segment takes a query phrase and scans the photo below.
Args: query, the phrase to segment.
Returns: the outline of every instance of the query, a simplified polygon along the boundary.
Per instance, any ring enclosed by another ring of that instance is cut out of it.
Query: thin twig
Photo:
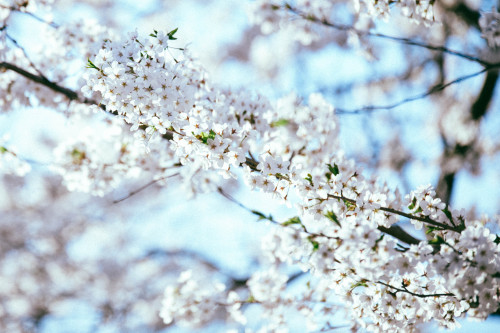
[[[26,51],[18,42],[16,42],[18,41],[8,34],[6,34],[7,39],[8,39],[18,48],[22,51],[25,57],[29,63],[32,68],[39,74],[39,76],[48,81],[47,77],[37,68],[31,60]]]
[[[500,64],[496,64],[495,66],[485,68],[477,72],[459,77],[449,82],[442,84],[437,85],[425,92],[415,96],[409,97],[395,103],[386,105],[376,106],[366,106],[356,109],[348,110],[350,109],[340,109],[338,108],[334,111],[338,114],[358,114],[365,111],[390,110],[398,107],[404,104],[417,100],[422,99],[428,96],[441,91],[448,87],[452,85],[466,80],[477,76],[487,71],[495,69],[500,68]]]
[[[34,14],[30,12],[19,11],[19,12],[27,15],[31,17],[40,22],[44,23],[49,26],[56,29],[59,28],[59,25],[54,22],[50,22],[45,20]]]
[[[70,100],[76,100],[82,103],[89,104],[93,104],[97,105],[99,104],[95,101],[84,98],[80,98],[78,94],[74,91],[70,89],[63,87],[56,83],[49,80],[42,76],[31,73],[13,64],[5,62],[0,62],[0,69],[11,70],[35,82],[43,85],[49,88],[54,91],[62,94]]]
[[[403,212],[392,208],[384,207],[380,207],[376,209],[390,213],[405,217],[412,220],[416,220],[447,230],[458,232],[462,231],[462,229],[458,227],[454,227],[434,220],[426,216],[419,216]],[[339,200],[346,201],[352,204],[356,205],[356,200],[336,195],[328,194],[328,197]]]
[[[21,14],[25,14],[33,18],[38,21],[48,25],[49,26],[53,28],[59,28],[59,25],[54,22],[51,22],[47,21],[31,12],[26,11],[19,8],[13,7],[15,6],[10,6],[0,5],[0,8],[8,9],[14,12],[17,12]]]
[[[385,286],[392,289],[397,290],[394,292],[390,294],[397,294],[398,292],[402,292],[407,293],[413,296],[421,298],[436,297],[455,297],[455,294],[451,293],[445,293],[425,294],[420,294],[409,291],[407,288],[398,288],[386,283],[381,281],[377,281],[377,283]]]
[[[394,225],[388,228],[381,226],[376,227],[378,230],[395,238],[407,244],[412,245],[416,245],[420,243],[420,240],[412,236],[399,226]],[[223,196],[232,202],[236,204],[242,208],[254,214],[255,211],[243,204],[223,190],[222,188],[218,187],[218,192]],[[313,233],[309,231],[304,226],[303,228],[304,232],[313,236],[319,237],[323,237],[331,239],[337,239],[337,237],[328,236],[323,234]],[[272,223],[282,226],[284,225],[279,222],[269,218],[265,219]]]
[[[492,65],[492,64],[479,58],[441,46],[436,46],[416,41],[406,38],[387,35],[380,33],[376,33],[357,29],[352,26],[332,23],[325,19],[321,19],[312,15],[304,13],[293,7],[287,4],[284,8],[306,20],[342,31],[354,32],[359,35],[380,38],[398,42],[408,45],[424,48],[449,54],[469,60],[480,64],[486,67]]]
[[[126,196],[120,199],[115,200],[114,199],[113,204],[115,204],[119,203],[131,197],[144,190],[150,186],[160,181],[173,177],[177,176],[181,173],[179,173],[178,172],[173,174],[156,179],[153,180],[137,189],[131,192]]]

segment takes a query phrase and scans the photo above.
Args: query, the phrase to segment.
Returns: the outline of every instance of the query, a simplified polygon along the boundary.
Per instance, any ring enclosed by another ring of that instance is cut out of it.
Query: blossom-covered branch
[[[43,76],[34,74],[27,71],[13,64],[6,62],[0,62],[0,69],[13,71],[34,82],[42,85],[54,91],[63,95],[70,100],[75,100],[81,102],[81,103],[99,105],[96,101],[86,98],[80,97],[78,93],[74,91],[49,80]]]
[[[430,45],[422,42],[415,41],[411,39],[387,35],[381,33],[359,30],[352,26],[338,24],[330,22],[326,19],[322,19],[310,14],[302,12],[296,8],[286,3],[282,8],[291,12],[303,19],[338,30],[355,33],[360,36],[366,36],[380,38],[389,40],[404,44],[423,48],[434,51],[442,52],[475,62],[487,68],[497,67],[500,64],[493,64],[480,58],[441,46]],[[279,11],[279,8],[274,9]]]

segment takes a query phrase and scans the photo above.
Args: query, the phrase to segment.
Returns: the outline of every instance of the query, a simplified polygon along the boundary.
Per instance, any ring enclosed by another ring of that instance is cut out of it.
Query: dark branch
[[[392,236],[397,239],[407,244],[412,245],[416,245],[420,243],[420,240],[414,237],[409,234],[403,229],[399,226],[393,225],[389,228],[381,226],[380,227],[379,225],[377,229],[384,233],[385,233]]]
[[[498,80],[498,71],[489,71],[484,81],[480,92],[470,111],[470,115],[471,121],[478,122],[486,115]],[[436,194],[446,203],[449,205],[453,191],[455,178],[457,170],[450,171],[443,167],[442,166],[436,189]],[[445,148],[441,162],[443,166],[447,164],[449,160],[453,159],[458,157],[462,159],[473,152],[476,139],[465,145],[458,143],[451,147],[447,144],[446,139],[443,137]]]
[[[460,3],[453,7],[449,8],[447,8],[449,12],[456,14],[458,16],[465,22],[470,26],[475,27],[475,28],[479,29],[479,22],[480,14],[479,12],[468,7],[464,2],[460,2]]]
[[[14,65],[6,62],[0,62],[0,69],[11,70],[34,82],[38,83],[47,87],[54,91],[62,94],[70,100],[78,101],[85,104],[98,105],[96,101],[85,98],[81,98],[76,92],[51,81],[44,77],[39,75],[36,75]]]
[[[332,28],[337,30],[344,31],[353,32],[361,36],[366,36],[379,38],[394,41],[411,46],[415,46],[456,56],[478,63],[486,67],[492,65],[492,64],[479,58],[458,51],[452,50],[443,46],[436,46],[416,41],[406,38],[398,37],[356,29],[352,26],[332,23],[325,19],[321,19],[312,15],[304,13],[289,5],[283,6],[289,11],[306,20]]]
[[[426,216],[419,216],[403,212],[392,208],[385,207],[381,207],[377,209],[390,213],[405,217],[412,220],[417,220],[428,224],[445,230],[449,230],[459,232],[462,230],[460,227],[454,227],[434,220]],[[346,201],[352,204],[356,205],[356,200],[347,198],[343,196],[334,195],[328,194],[328,198],[332,198],[346,202]]]
[[[48,80],[44,74],[36,67],[29,57],[26,51],[17,41],[17,40],[12,37],[8,34],[6,34],[7,39],[8,39],[18,48],[22,51],[25,57],[28,61],[29,62],[31,67],[38,73],[40,77],[48,81]]]
[[[421,298],[436,297],[441,297],[450,296],[452,297],[456,296],[452,293],[445,293],[425,294],[420,294],[409,291],[406,287],[402,288],[398,288],[386,283],[381,281],[377,281],[377,283],[385,286],[394,290],[396,291],[391,293],[391,294],[395,295],[399,292],[402,292],[407,293],[413,296]]]
[[[116,204],[121,202],[127,199],[144,190],[150,186],[165,179],[177,176],[181,173],[175,173],[173,174],[156,179],[153,180],[146,184],[131,192],[123,198],[119,199],[113,201],[113,204]]]
[[[490,71],[486,77],[484,82],[480,93],[477,99],[473,105],[471,111],[471,118],[474,120],[478,120],[483,117],[486,113],[490,104],[496,85],[498,77],[498,71]]]
[[[386,110],[390,110],[398,107],[404,104],[424,98],[433,94],[439,92],[452,85],[466,80],[477,76],[487,71],[495,69],[500,68],[500,64],[496,64],[495,66],[486,68],[474,73],[462,76],[452,81],[443,84],[439,84],[433,87],[427,91],[421,94],[414,96],[406,98],[398,102],[391,104],[379,106],[365,106],[358,109],[349,110],[345,109],[336,109],[336,113],[341,114],[357,114],[366,111]]]
[[[399,226],[394,225],[388,228],[380,226],[378,226],[378,230],[391,236],[407,244],[412,245],[416,245],[420,243],[420,240],[412,236],[405,231]],[[218,192],[223,196],[232,202],[236,204],[242,208],[252,213],[255,211],[246,206],[228,194],[223,189],[219,187]],[[304,227],[304,232],[305,232],[314,236],[332,238],[328,236],[321,234],[312,233],[308,231]],[[276,221],[268,219],[273,224],[283,225]]]

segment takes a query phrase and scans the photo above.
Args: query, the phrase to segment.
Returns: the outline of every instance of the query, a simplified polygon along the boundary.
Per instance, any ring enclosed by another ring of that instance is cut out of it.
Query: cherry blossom
[[[199,328],[223,317],[233,329],[246,329],[253,309],[258,308],[263,318],[258,332],[287,332],[290,325],[286,316],[293,310],[303,315],[308,330],[330,329],[334,310],[345,307],[350,328],[379,332],[417,332],[422,324],[433,322],[446,329],[458,328],[461,317],[484,319],[499,309],[500,239],[487,218],[480,220],[454,208],[432,185],[420,186],[406,194],[384,182],[377,173],[368,172],[343,149],[340,137],[341,123],[335,103],[319,92],[304,97],[293,93],[273,99],[242,89],[233,89],[214,81],[189,48],[175,48],[177,29],[166,31],[153,30],[149,35],[136,32],[122,35],[88,20],[74,24],[55,25],[48,21],[45,32],[55,46],[33,61],[11,36],[2,31],[2,66],[0,107],[6,114],[16,107],[40,106],[57,110],[74,129],[69,138],[54,145],[49,170],[60,176],[67,191],[88,193],[103,199],[124,182],[148,178],[165,186],[167,178],[177,177],[192,195],[204,192],[218,192],[258,217],[270,230],[262,242],[261,266],[242,281],[221,272],[206,275],[193,269],[185,271],[164,287],[163,300],[157,311],[163,323]],[[425,29],[435,25],[434,1],[377,1],[335,2],[323,0],[288,3],[260,0],[251,5],[250,16],[263,34],[290,33],[292,41],[311,49],[327,43],[332,28],[349,33],[341,43],[369,48],[365,36],[390,37],[369,31],[377,19],[392,20],[396,7],[405,18]],[[479,134],[478,115],[464,116],[452,111],[442,117],[440,129],[447,151],[473,150]],[[291,215],[282,221],[243,205],[224,192],[223,186],[237,180],[287,206]],[[25,177],[31,167],[5,142],[0,143],[0,171],[6,176]],[[0,19],[7,23],[12,12],[28,12],[51,9],[51,1],[12,1],[0,7]],[[471,60],[490,73],[499,66],[468,55],[398,37],[391,39]],[[478,25],[491,48],[496,47],[496,12],[483,13]],[[7,276],[21,275],[37,266],[37,257],[25,252],[18,268],[6,259]],[[73,239],[69,236],[61,241],[43,237],[30,245],[50,254],[56,245],[64,249]],[[17,318],[32,310],[26,297],[5,307]],[[352,26],[336,25],[336,10],[343,5],[352,15]],[[72,264],[47,267],[51,280],[61,279],[63,269],[73,270]],[[80,272],[72,287],[80,289],[93,278]],[[74,76],[78,76],[77,92],[67,88]],[[465,131],[458,135],[451,135],[454,121]],[[19,281],[20,289],[37,288],[34,283]],[[113,292],[110,279],[96,281]],[[100,307],[113,307],[94,293]],[[11,239],[20,249],[26,247],[22,239]],[[428,92],[424,97],[446,88],[445,84]],[[114,266],[104,261],[110,277]],[[293,290],[293,283],[301,284],[300,292]],[[215,265],[204,262],[206,266],[217,272]],[[64,225],[54,229],[64,235]],[[140,314],[141,302],[133,310]],[[147,266],[148,257],[138,260]],[[74,62],[82,65],[73,71]],[[407,155],[398,162],[404,165]],[[459,170],[442,167],[448,172]],[[161,272],[156,266],[148,269]]]

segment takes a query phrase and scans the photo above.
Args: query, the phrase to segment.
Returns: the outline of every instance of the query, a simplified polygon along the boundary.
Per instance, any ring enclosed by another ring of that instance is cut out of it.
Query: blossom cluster
[[[43,44],[33,46],[34,52],[27,52],[8,32],[8,28],[11,23],[11,13],[17,11],[35,11],[37,6],[48,9],[52,1],[15,1],[10,7],[0,5],[0,14],[5,11],[4,22],[0,31],[0,61],[10,64],[26,71],[32,75],[37,76],[53,85],[68,86],[74,84],[74,75],[80,75],[85,60],[91,55],[96,53],[102,46],[103,41],[106,37],[113,36],[113,32],[91,20],[82,20],[76,23],[57,25],[48,23],[42,26],[37,32],[41,38],[45,38],[51,42],[51,48]],[[7,71],[0,76],[0,87],[2,91],[0,98],[0,111],[6,112],[14,109],[18,106],[43,106],[66,111],[68,107],[68,99],[74,99],[78,96],[69,96],[65,94],[58,93],[49,87],[35,82],[12,71]]]
[[[296,202],[298,216],[284,223],[264,246],[274,264],[282,262],[295,263],[321,280],[334,285],[329,291],[341,296],[347,305],[358,310],[351,313],[354,324],[375,331],[393,332],[416,330],[419,324],[434,320],[446,328],[458,325],[455,319],[468,313],[479,318],[485,318],[495,307],[495,292],[499,287],[494,275],[500,270],[498,248],[493,235],[484,226],[472,221],[466,221],[460,213],[443,204],[430,186],[419,188],[405,198],[374,178],[365,178],[361,169],[343,155],[337,142],[338,126],[332,107],[319,95],[311,95],[307,106],[292,95],[273,103],[215,88],[207,75],[187,54],[177,60],[168,52],[168,35],[156,32],[146,39],[133,35],[123,44],[108,42],[91,63],[84,92],[98,94],[108,109],[114,111],[137,131],[144,131],[153,137],[165,137],[171,140],[175,156],[188,168],[192,166],[216,170],[229,177],[234,175],[232,169],[244,164],[244,176],[248,186],[270,193],[288,203]],[[183,323],[190,317],[198,326],[201,322],[184,312],[186,307],[171,304],[212,304],[206,299],[220,292],[203,293],[184,279],[180,282],[185,287],[170,288],[166,294],[163,316],[169,324],[177,315]],[[426,226],[433,238],[426,242],[413,238],[401,240],[389,231],[401,216],[409,217],[416,229]],[[263,279],[257,275],[248,281],[249,292],[258,300],[261,295],[275,295],[273,290],[260,291],[256,284]],[[472,270],[475,275],[482,271],[482,283],[472,283],[464,278]],[[204,322],[216,313],[199,308]],[[466,235],[479,233],[484,237],[472,242]],[[270,311],[280,307],[284,299],[276,298]],[[450,255],[456,264],[450,271]]]
[[[16,175],[21,177],[27,174],[31,170],[31,166],[26,162],[19,158],[16,153],[15,153],[10,149],[5,148],[7,147],[2,146],[2,142],[0,140],[0,172],[3,174],[11,174]]]
[[[321,26],[322,22],[338,22],[335,18],[336,13],[342,5],[352,7],[354,13],[352,26],[359,27],[366,26],[365,19],[372,20],[377,18],[388,19],[391,13],[393,5],[399,8],[401,14],[417,24],[424,24],[428,25],[434,22],[434,13],[433,9],[434,1],[385,1],[361,0],[342,2],[327,0],[316,1],[302,0],[289,4],[274,0],[258,0],[253,5],[250,14],[251,22],[260,27],[263,34],[268,34],[291,27],[294,32],[295,39],[306,46],[325,37],[325,28]]]
[[[81,129],[80,133],[72,138],[60,143],[54,151],[54,170],[63,176],[63,182],[69,190],[89,193],[101,196],[116,188],[124,179],[136,178],[147,172],[153,173],[155,177],[160,178],[166,175],[166,171],[171,165],[172,157],[168,148],[168,142],[164,140],[155,140],[152,144],[148,154],[142,145],[129,134],[129,130],[120,120],[111,118],[98,126],[94,124]]]
[[[481,13],[481,16],[479,20],[479,24],[482,33],[482,37],[485,38],[488,44],[492,48],[497,48],[500,44],[500,15],[496,9],[492,8],[491,12],[485,12]]]
[[[221,300],[223,292],[225,288],[224,284],[220,283],[207,284],[196,279],[192,271],[185,271],[179,277],[175,286],[168,286],[165,291],[165,296],[160,313],[160,316],[167,325],[175,319],[176,323],[182,326],[199,326],[211,320],[216,313],[218,304]],[[199,286],[203,283],[203,287]]]
[[[100,92],[104,103],[120,114],[136,129],[144,127],[154,134],[172,133],[173,148],[183,164],[200,163],[204,168],[221,170],[231,175],[230,169],[245,163],[245,177],[248,184],[287,201],[292,194],[298,199],[299,217],[291,223],[275,233],[270,254],[275,260],[299,263],[301,267],[336,285],[335,293],[346,296],[345,301],[362,310],[353,321],[374,331],[415,330],[418,324],[434,319],[447,328],[457,325],[456,318],[462,315],[474,304],[474,315],[484,318],[492,307],[488,299],[482,302],[484,292],[492,298],[497,284],[492,276],[498,269],[498,246],[491,239],[486,251],[491,254],[485,279],[491,284],[474,284],[468,294],[460,293],[464,281],[456,276],[463,276],[475,261],[466,257],[464,253],[474,256],[482,250],[471,247],[466,251],[458,246],[460,232],[471,227],[458,212],[452,211],[441,202],[430,187],[421,187],[403,200],[400,194],[378,184],[377,179],[364,179],[361,170],[339,152],[336,137],[338,129],[331,106],[318,95],[312,95],[308,106],[304,106],[292,95],[273,104],[258,104],[251,111],[235,109],[240,103],[210,86],[206,74],[201,70],[196,71],[191,59],[165,61],[165,48],[156,46],[155,35],[148,41],[141,41],[135,36],[122,47],[107,46],[93,63],[95,71],[89,76],[86,89]],[[425,224],[434,230],[435,239],[428,243],[422,241],[407,248],[382,233],[383,228],[390,228],[404,209],[409,209],[410,219],[417,229]],[[448,264],[450,248],[457,258],[457,270],[447,280],[440,269]],[[127,82],[135,82],[134,87],[121,90],[121,78],[127,75]],[[395,310],[394,304],[403,304],[404,312]],[[248,286],[255,291],[256,276]],[[161,94],[170,87],[161,104]],[[128,54],[128,58],[119,58],[121,54]],[[358,285],[362,291],[353,292]],[[251,153],[258,153],[258,161]],[[146,68],[152,68],[145,77]]]
[[[167,32],[156,31],[144,37],[135,32],[122,41],[97,25],[83,23],[73,26],[49,26],[47,33],[57,47],[44,51],[43,61],[31,61],[18,46],[8,50],[6,28],[0,30],[1,60],[16,64],[43,78],[46,71],[51,84],[68,84],[74,55],[70,51],[89,57],[80,102],[65,103],[67,98],[10,70],[0,77],[1,111],[10,111],[15,104],[32,105],[34,100],[45,106],[60,108],[74,120],[85,123],[87,115],[99,123],[86,123],[71,139],[60,143],[54,152],[54,170],[61,174],[67,188],[101,196],[115,188],[123,179],[136,178],[146,171],[156,179],[167,177],[174,166],[193,192],[215,190],[224,178],[234,178],[241,172],[248,187],[270,194],[295,209],[295,215],[282,223],[262,214],[256,214],[275,225],[261,245],[271,269],[260,270],[249,277],[242,288],[202,279],[192,272],[182,273],[176,282],[166,288],[160,315],[165,324],[201,326],[227,312],[236,325],[246,325],[247,308],[260,306],[265,321],[260,331],[287,331],[286,311],[296,310],[308,318],[308,330],[328,328],[334,307],[331,302],[340,299],[348,310],[353,329],[362,327],[374,332],[414,332],[421,324],[433,321],[446,328],[459,326],[457,319],[466,316],[482,319],[497,311],[499,303],[500,239],[481,221],[473,220],[442,202],[430,185],[420,187],[405,196],[389,187],[374,176],[366,176],[361,168],[344,155],[338,140],[339,126],[334,107],[320,94],[311,94],[306,102],[292,94],[271,103],[260,95],[218,87],[189,52],[172,46],[177,29]],[[322,39],[323,26],[315,23],[332,20],[338,7],[346,4],[332,1],[295,1],[294,6],[264,0],[255,2],[254,22],[260,25],[263,33],[270,33],[287,26],[294,39],[306,46]],[[368,25],[372,17],[388,17],[390,8],[388,1],[357,1],[354,26]],[[394,3],[403,14],[419,22],[428,23],[433,19],[432,8],[434,1],[399,1]],[[28,168],[11,149],[0,145],[0,170],[24,176]],[[284,263],[308,273],[305,291],[299,295],[286,294],[293,279],[279,270]],[[481,18],[481,28],[490,45],[496,46],[496,13],[486,13]],[[10,1],[7,8],[0,4],[0,19],[7,21],[10,11],[23,11],[35,1]],[[396,223],[403,217],[409,220],[409,227],[426,230],[427,238],[417,239]],[[28,255],[12,276],[37,268],[35,258]],[[56,247],[51,238],[28,245],[51,254]],[[478,130],[474,126],[456,142],[464,144],[472,142]],[[56,266],[48,271],[61,279],[63,269]],[[23,238],[12,238],[16,246],[23,247]],[[75,289],[84,284],[85,277],[78,277]],[[22,281],[22,288],[31,289],[35,284]],[[5,260],[10,268],[14,259]],[[365,23],[359,17],[369,17]]]

